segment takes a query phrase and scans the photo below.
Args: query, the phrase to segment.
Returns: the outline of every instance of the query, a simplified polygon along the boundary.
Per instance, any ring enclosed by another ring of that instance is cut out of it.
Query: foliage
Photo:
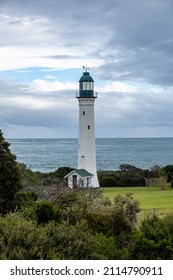
[[[112,233],[113,236],[118,238],[121,233],[127,233],[131,232],[131,225],[127,218],[125,217],[123,209],[122,208],[116,209],[115,207],[108,216],[107,214],[107,217]]]
[[[98,173],[100,185],[102,187],[120,187],[139,186],[145,186],[145,177],[147,176],[148,172],[139,168],[137,168],[134,166],[127,164],[124,164],[120,165],[120,170],[118,171],[99,171],[99,175]]]
[[[159,178],[157,177],[159,177],[161,172],[162,172],[162,168],[160,166],[156,165],[152,167],[149,172],[149,177]]]
[[[47,259],[58,258],[54,251],[50,246],[50,243],[47,237],[47,233],[46,228],[38,227],[36,223],[32,221],[27,221],[17,213],[12,213],[14,214],[9,214],[5,217],[0,217],[0,259],[9,260],[14,260],[12,259],[21,260],[28,260]]]
[[[160,166],[156,165],[154,166],[149,170],[138,168],[132,165],[128,164],[121,164],[120,166],[120,170],[116,171],[108,171],[99,170],[98,175],[101,188],[102,187],[121,187],[140,186],[144,186],[149,185],[149,182],[152,182],[152,184],[160,186],[163,191],[165,188],[165,179],[167,176],[167,182],[171,181],[173,177],[173,165],[168,165],[162,168]]]
[[[109,259],[113,258],[115,249],[114,244],[114,240],[111,238],[107,238],[101,234],[94,235],[90,233],[85,222],[86,221],[81,221],[74,225],[70,225],[66,222],[59,225],[55,227],[52,223],[48,225],[49,238],[53,244],[51,246],[57,250],[57,254],[59,254],[61,259],[89,260],[92,259]]]
[[[103,203],[102,208],[104,204],[109,204],[109,203],[106,198],[105,200],[103,197],[100,191],[92,189],[93,190],[81,189],[82,190],[74,189],[67,189],[59,195],[59,196],[55,198],[54,202],[57,206],[59,208],[63,211],[65,219],[69,221],[70,223],[74,224],[78,221],[86,217],[88,211],[100,205],[100,199]]]
[[[46,201],[39,201],[36,203],[36,207],[35,211],[37,219],[38,224],[43,224],[47,223],[52,220],[58,223],[61,221],[61,214],[60,210],[51,203],[52,202]]]
[[[110,236],[111,234],[110,222],[107,220],[107,216],[102,213],[98,212],[90,212],[86,214],[86,219],[88,223],[88,228],[89,226],[90,230],[93,234],[100,233],[104,234],[106,236]]]
[[[168,165],[163,168],[163,169],[165,173],[165,174],[167,177],[167,182],[172,182],[173,180],[173,165]]]
[[[142,220],[140,227],[136,228],[136,218],[139,211],[139,204],[133,197],[131,193],[124,196],[117,195],[114,199],[114,203],[104,199],[100,193],[84,190],[71,190],[60,199],[60,210],[53,202],[42,200],[43,201],[32,200],[22,206],[17,212],[0,217],[0,259],[72,259],[76,260],[81,259],[161,259],[173,259],[173,216],[168,216],[162,219],[157,218],[156,216]]]
[[[99,234],[104,235],[105,238],[113,238],[114,242],[116,245],[114,249],[114,258],[121,258],[122,260],[125,255],[127,259],[130,255],[129,244],[133,243],[130,240],[134,230],[134,225],[136,218],[136,216],[139,210],[137,202],[128,194],[126,198],[122,198],[123,202],[119,196],[113,205],[108,199],[106,199],[102,196],[100,192],[95,193],[93,190],[88,191],[84,190],[71,190],[63,196],[63,201],[61,196],[60,202],[63,204],[58,204],[61,208],[66,214],[66,220],[70,225],[76,226],[81,220],[86,221],[86,224],[89,231],[94,236]],[[124,250],[121,249],[124,245]]]
[[[157,242],[161,239],[166,239],[169,237],[170,233],[168,225],[165,223],[164,219],[160,219],[156,216],[151,217],[153,218],[148,219],[144,219],[142,222],[140,229],[141,231],[147,239],[152,240],[155,242]]]
[[[18,165],[21,177],[22,184],[23,190],[27,192],[31,192],[33,191],[37,194],[40,199],[48,199],[52,197],[57,196],[65,190],[63,189],[67,188],[66,180],[65,182],[64,180],[64,176],[73,169],[69,167],[61,167],[54,171],[55,172],[45,173],[39,172],[37,171],[35,172],[30,169],[28,169],[26,165],[22,163],[18,164]]]
[[[20,174],[17,162],[16,161],[16,156],[12,154],[9,148],[10,144],[6,142],[0,129],[0,211],[3,215],[4,214],[15,209],[16,205],[15,204],[15,197],[16,193],[20,190],[21,186]]]
[[[122,164],[119,166],[121,171],[131,172],[134,171],[139,171],[139,172],[142,170],[132,165],[128,164]]]
[[[64,184],[63,177],[73,169],[66,167],[62,167],[54,172],[48,173],[34,172],[29,169],[23,164],[17,164],[15,156],[11,154],[8,143],[4,139],[0,131],[0,210],[3,214],[0,218],[0,259],[32,259],[74,259],[72,260],[102,259],[173,259],[173,216],[169,215],[161,219],[156,216],[144,219],[141,224],[137,224],[137,216],[140,210],[139,203],[130,192],[126,193],[126,187],[133,185],[137,186],[144,185],[146,178],[153,178],[163,189],[165,173],[168,179],[172,172],[172,166],[167,166],[163,168],[156,166],[149,170],[144,170],[128,164],[121,165],[119,171],[99,171],[98,175],[102,186],[106,187],[115,186],[123,186],[124,195],[118,194],[120,189],[116,188],[117,194],[113,199],[109,199],[103,195],[102,191],[93,189],[68,189]],[[143,188],[143,193],[145,188],[145,198],[148,204],[152,199],[152,206],[157,203],[155,194],[159,190],[155,187],[154,193],[149,186]],[[165,197],[167,203],[169,197],[172,202],[171,194],[164,191],[161,195]],[[141,188],[133,188],[134,194],[141,195]],[[21,184],[22,180],[23,189],[20,192]],[[159,202],[161,206],[161,200],[159,196]],[[7,212],[17,210],[13,213]],[[105,191],[109,191],[108,187]],[[135,193],[134,189],[138,189]]]
[[[137,213],[140,212],[139,203],[138,201],[133,199],[132,193],[127,193],[126,196],[117,195],[114,199],[114,202],[117,209],[123,209],[123,212],[126,218],[127,218],[131,225],[135,225],[135,224],[137,220]]]
[[[74,169],[70,167],[66,167],[64,166],[59,168],[54,172],[54,174],[55,176],[60,179],[63,180],[65,176],[73,170]]]
[[[164,219],[166,225],[169,229],[170,236],[171,235],[173,235],[173,215],[172,214],[168,214],[170,215],[167,215]]]
[[[39,259],[113,259],[115,252],[115,243],[112,237],[108,238],[101,234],[94,235],[90,233],[85,222],[85,221],[78,222],[75,226],[70,225],[66,222],[58,225],[52,222],[47,224],[44,226],[38,226],[34,221],[27,221],[17,213],[9,214],[5,217],[0,217],[0,259],[16,259],[20,260],[24,259],[28,260]]]
[[[100,186],[103,187],[110,187],[118,185],[117,184],[116,178],[113,176],[102,176],[100,179]]]
[[[136,246],[134,247],[133,254],[134,259],[169,259],[173,259],[173,239],[172,235],[173,227],[173,217],[169,217],[169,219],[162,219],[158,218],[155,216],[151,217],[153,218],[148,218],[143,221],[140,228],[140,233],[136,242]]]
[[[36,193],[32,191],[28,191],[30,192],[18,192],[16,195],[15,199],[16,203],[15,202],[16,206],[16,209],[21,209],[23,207],[34,206],[35,202],[37,201],[38,197]]]

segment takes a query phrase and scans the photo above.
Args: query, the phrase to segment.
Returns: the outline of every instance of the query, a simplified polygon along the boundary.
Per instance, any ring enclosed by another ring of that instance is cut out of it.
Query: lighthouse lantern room
[[[93,97],[94,91],[94,81],[92,77],[90,76],[89,72],[85,71],[87,72],[84,72],[82,77],[80,78],[79,83],[79,97]]]

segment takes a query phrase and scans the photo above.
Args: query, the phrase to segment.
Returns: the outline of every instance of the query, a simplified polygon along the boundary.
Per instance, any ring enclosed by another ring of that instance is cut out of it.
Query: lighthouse
[[[74,169],[63,178],[68,178],[68,188],[98,188],[99,184],[97,175],[96,162],[95,137],[95,129],[94,110],[94,106],[97,95],[94,91],[94,81],[90,74],[86,69],[79,81],[79,92],[76,96],[78,100],[79,106],[79,128],[78,151],[78,169]]]
[[[94,91],[94,81],[90,74],[86,69],[79,81],[79,94],[76,96],[78,100],[79,106],[79,128],[78,151],[78,169],[85,170],[94,176],[91,177],[91,182],[90,187],[95,188],[99,187],[98,176],[97,178],[96,160],[95,137],[95,125],[94,110],[94,106],[97,95]]]

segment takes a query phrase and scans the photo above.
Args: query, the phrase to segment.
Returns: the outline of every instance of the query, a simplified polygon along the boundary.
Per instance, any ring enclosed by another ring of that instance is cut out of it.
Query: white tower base
[[[93,188],[97,188],[100,187],[99,184],[97,174],[96,165],[96,161],[95,140],[95,133],[94,112],[94,107],[95,97],[78,97],[79,105],[79,136],[78,157],[78,169],[84,169],[93,174],[94,175],[91,179],[91,185],[89,185]]]

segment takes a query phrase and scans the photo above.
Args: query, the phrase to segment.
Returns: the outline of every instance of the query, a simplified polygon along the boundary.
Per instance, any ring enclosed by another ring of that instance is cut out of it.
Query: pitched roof
[[[84,169],[76,169],[72,171],[63,178],[65,178],[72,174],[72,173],[76,173],[79,177],[83,178],[87,178],[95,176],[93,174]]]
[[[84,178],[87,177],[93,177],[94,175],[86,170],[84,169],[76,169],[75,171],[79,176]]]

